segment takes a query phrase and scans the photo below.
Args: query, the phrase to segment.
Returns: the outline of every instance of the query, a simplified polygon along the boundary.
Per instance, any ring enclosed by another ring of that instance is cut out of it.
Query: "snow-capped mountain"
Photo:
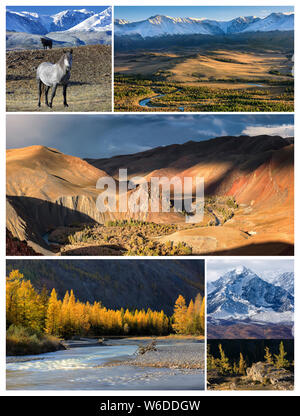
[[[79,31],[87,32],[105,30],[111,30],[112,22],[111,14],[112,15],[111,7],[109,7],[99,14],[85,9],[75,10],[66,10],[51,16],[41,15],[36,13],[22,12],[17,12],[9,10],[6,11],[6,30],[8,31],[21,32],[44,35],[50,32]]]
[[[6,13],[6,30],[9,31],[22,32],[34,34],[45,34],[50,31],[50,27],[52,22],[51,16],[40,16],[36,13],[22,12],[15,12],[7,10]]]
[[[53,20],[49,31],[64,31],[70,29],[75,26],[79,24],[85,20],[89,18],[95,14],[94,12],[88,11],[86,9],[82,9],[80,10],[67,10],[57,13],[56,15],[52,16]]]
[[[279,286],[287,291],[293,296],[294,296],[294,273],[292,272],[286,272],[277,276],[272,282],[275,286]]]
[[[257,20],[251,25],[244,29],[244,32],[255,31],[262,31],[264,32],[269,31],[273,31],[277,30],[281,31],[294,30],[294,14],[287,13],[273,13],[268,16],[262,19]]]
[[[216,289],[214,282],[207,282],[206,287],[207,294],[208,294],[212,292]]]
[[[236,320],[244,320],[274,322],[292,321],[293,317],[294,303],[294,296],[282,287],[265,281],[248,268],[242,266],[229,271],[217,280],[211,285],[207,303],[207,311],[209,318],[217,319]]]
[[[69,32],[81,31],[90,32],[95,31],[112,30],[111,8],[109,8],[100,13],[95,14],[69,29]]]
[[[171,35],[189,35],[193,34],[220,35],[248,32],[263,31],[272,31],[279,30],[281,31],[294,30],[294,14],[278,13],[272,13],[268,17],[262,18],[252,16],[244,17],[239,17],[229,21],[219,21],[197,18],[190,18],[172,17],[159,15],[153,16],[145,20],[136,22],[129,22],[124,19],[116,19],[114,29],[116,36],[122,36],[139,35],[144,38]]]

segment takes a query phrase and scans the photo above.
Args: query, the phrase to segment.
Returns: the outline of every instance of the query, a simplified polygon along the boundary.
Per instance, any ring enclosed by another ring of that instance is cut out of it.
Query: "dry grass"
[[[37,354],[56,351],[60,349],[64,349],[61,344],[59,339],[53,336],[47,334],[43,334],[33,330],[29,328],[26,328],[21,326],[11,325],[7,331],[6,336],[6,354],[10,356],[13,355],[28,355]]]
[[[62,87],[59,87],[53,102],[53,108],[51,109],[44,104],[44,95],[42,95],[42,104],[40,108],[37,106],[38,94],[36,78],[36,69],[41,62],[48,61],[53,63],[57,62],[63,52],[63,49],[57,48],[50,50],[42,50],[8,51],[6,57],[6,107],[7,111],[64,111],[68,112],[79,111],[111,111],[112,107],[111,96],[112,92],[111,75],[111,47],[107,45],[91,45],[73,48],[73,62],[70,82],[67,93],[68,108],[63,107]]]
[[[233,78],[242,78],[256,81],[260,79],[274,79],[274,76],[268,72],[273,69],[282,70],[290,65],[285,55],[281,53],[266,53],[262,54],[256,53],[247,53],[221,50],[219,51],[214,51],[209,55],[199,54],[194,58],[190,58],[175,66],[172,70],[173,75],[171,79],[176,82],[196,82],[200,79],[208,80],[210,77],[226,79],[230,81]],[[277,78],[284,81],[284,76]]]
[[[281,51],[247,51],[241,45],[239,50],[224,47],[207,50],[199,48],[176,48],[175,52],[171,53],[160,51],[119,52],[115,54],[115,111],[141,111],[145,112],[164,111],[293,111],[293,80],[292,73],[293,63],[289,55]],[[153,97],[149,106],[139,106],[139,100]],[[154,96],[159,94],[166,94],[160,98]],[[165,91],[166,86],[173,91]]]
[[[229,81],[234,78],[239,79],[259,80],[274,79],[274,75],[269,73],[270,70],[277,70],[284,75],[275,78],[284,81],[287,75],[291,73],[292,65],[292,61],[286,57],[284,53],[279,52],[269,53],[245,52],[229,50],[217,50],[204,53],[196,49],[193,51],[180,51],[172,54],[164,52],[141,52],[137,54],[129,53],[119,53],[115,55],[115,72],[119,73],[130,74],[152,75],[159,71],[165,71],[167,81],[172,82],[187,83],[190,85],[199,83],[199,81],[208,81],[212,77]]]

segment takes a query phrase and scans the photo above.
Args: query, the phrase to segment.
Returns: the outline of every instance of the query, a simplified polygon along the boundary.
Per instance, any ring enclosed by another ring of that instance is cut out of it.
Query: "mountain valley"
[[[154,255],[158,253],[189,255],[194,254],[219,255],[291,255],[293,251],[293,220],[294,216],[293,197],[293,139],[276,136],[228,137],[155,148],[144,152],[105,159],[82,159],[62,154],[58,150],[40,146],[7,150],[7,229],[21,241],[26,241],[38,254],[127,254],[131,252],[135,255]],[[118,170],[128,168],[128,179],[138,175],[143,177],[149,182],[152,177],[203,177],[205,197],[204,217],[202,223],[186,224],[184,212],[176,212],[170,206],[170,212],[124,213],[99,212],[96,207],[96,201],[100,191],[96,189],[96,183],[99,178],[107,176],[118,179]]]

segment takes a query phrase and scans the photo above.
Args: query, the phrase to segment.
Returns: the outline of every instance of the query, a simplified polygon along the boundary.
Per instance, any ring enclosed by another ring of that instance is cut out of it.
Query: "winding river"
[[[155,98],[159,98],[164,96],[167,94],[161,94],[140,100],[139,103],[140,106],[145,107],[145,106],[151,108],[162,108],[162,106],[157,106],[151,105],[151,100]],[[184,107],[183,106],[179,106],[178,108],[180,111],[184,111]],[[179,89],[175,91],[173,92],[175,93],[181,90],[182,89]]]
[[[161,108],[164,106],[155,106],[151,104],[151,100],[155,98],[159,98],[164,96],[167,94],[160,94],[151,97],[145,98],[139,101],[139,105],[143,107],[156,108]],[[265,85],[261,84],[253,83],[247,83],[248,86],[253,87],[265,88]],[[179,106],[178,109],[180,111],[184,111],[184,106]],[[175,93],[181,90],[182,89],[179,89],[175,91],[173,92]]]
[[[56,242],[50,241],[49,240],[49,236],[51,232],[47,232],[46,234],[42,235],[43,240],[47,243],[46,244],[50,246],[50,245],[61,246],[61,244]]]
[[[125,360],[133,356],[137,348],[137,343],[127,343],[123,345],[91,346],[78,347],[50,353],[29,356],[7,357],[6,368],[7,372],[6,381],[8,390],[142,390],[163,390],[168,389],[179,390],[184,386],[188,389],[203,389],[204,381],[203,371],[199,379],[199,370],[176,370],[168,368],[141,367],[128,365],[117,365],[104,367],[103,365],[109,362]]]

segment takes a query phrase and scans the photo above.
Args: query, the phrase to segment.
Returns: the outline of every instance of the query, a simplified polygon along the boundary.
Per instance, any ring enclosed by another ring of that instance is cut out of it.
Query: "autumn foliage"
[[[108,309],[102,305],[100,301],[92,304],[88,302],[84,303],[76,299],[73,290],[66,292],[63,300],[59,299],[54,288],[49,296],[44,288],[40,293],[34,288],[29,280],[25,280],[23,275],[17,270],[12,270],[6,280],[6,308],[7,326],[18,325],[51,335],[67,338],[77,335],[166,335],[173,331],[180,334],[199,334],[204,332],[204,302],[199,294],[194,301],[190,301],[188,309],[185,305],[185,299],[180,295],[175,303],[174,316],[169,318],[163,311],[141,310],[120,309],[116,310]]]
[[[200,292],[196,297],[194,301],[192,299],[187,307],[185,299],[181,294],[177,299],[175,303],[174,310],[173,322],[172,326],[175,332],[179,334],[188,335],[203,335],[205,330],[205,298],[202,298]]]

